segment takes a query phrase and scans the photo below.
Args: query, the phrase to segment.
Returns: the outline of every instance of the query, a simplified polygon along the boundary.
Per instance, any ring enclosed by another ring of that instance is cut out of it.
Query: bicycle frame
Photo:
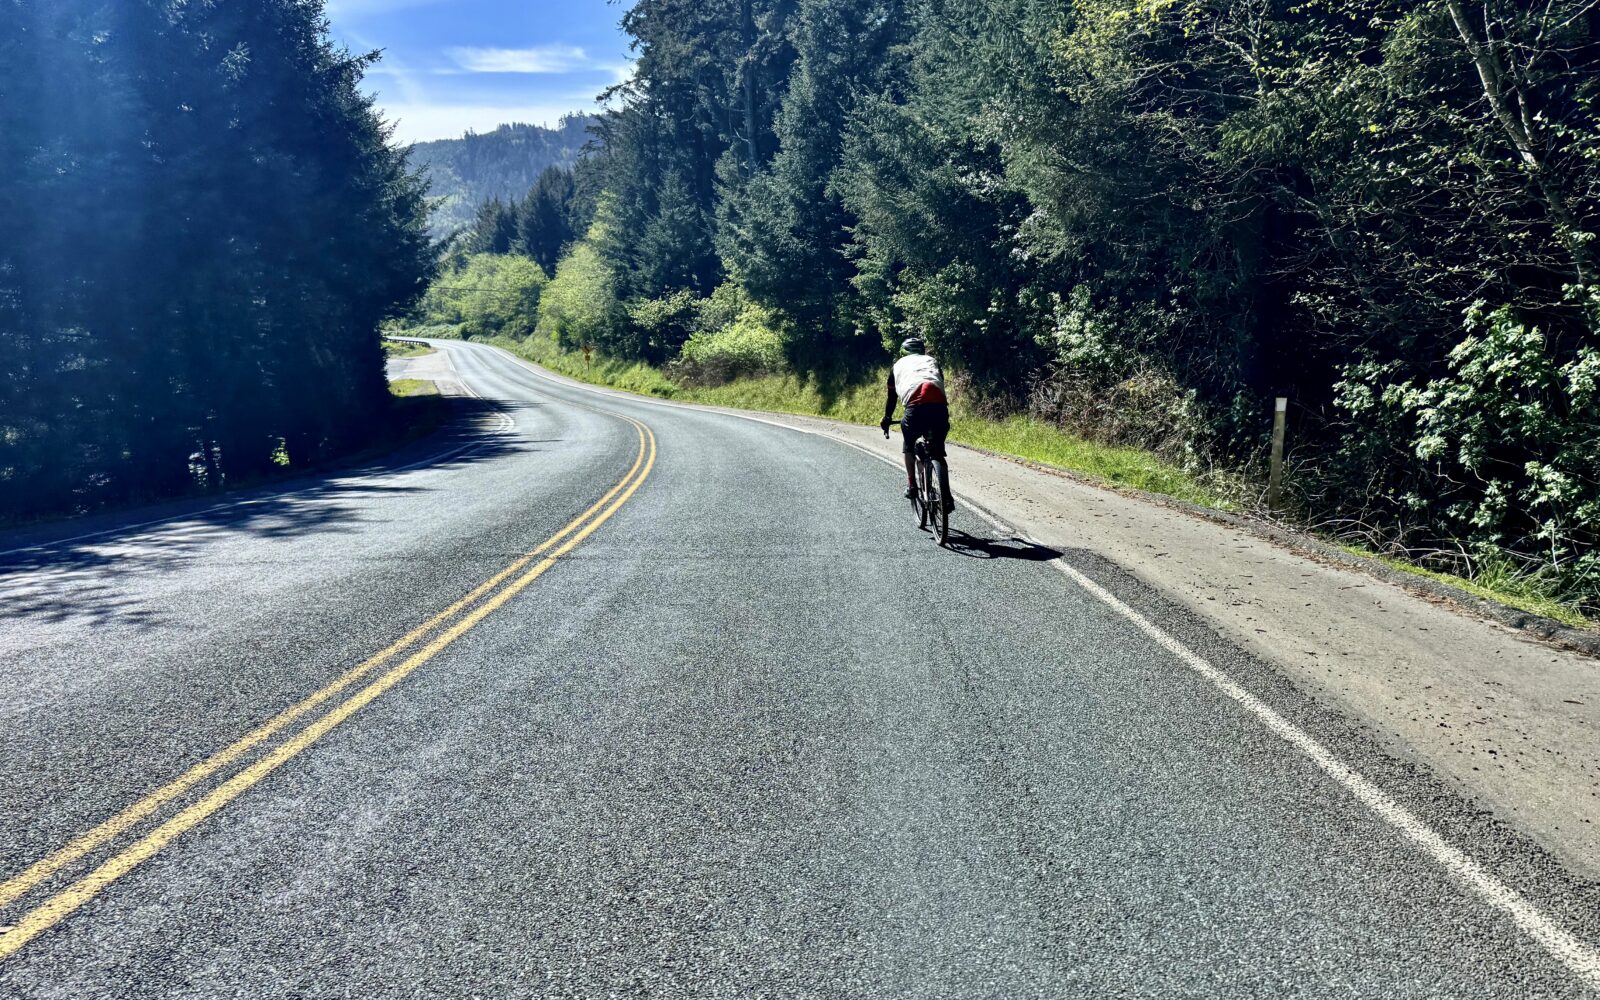
[[[932,457],[924,440],[918,439],[912,448],[916,475],[912,499],[913,508],[917,516],[919,529],[932,530],[939,545],[946,545],[948,538],[950,505],[948,468],[945,460]],[[901,420],[890,423],[904,426]]]

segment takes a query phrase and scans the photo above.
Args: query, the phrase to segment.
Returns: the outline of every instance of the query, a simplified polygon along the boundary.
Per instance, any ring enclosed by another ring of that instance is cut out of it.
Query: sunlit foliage
[[[458,266],[445,269],[427,292],[419,309],[425,324],[455,326],[457,335],[466,337],[525,336],[532,332],[538,311],[541,294],[547,282],[544,272],[531,258],[508,254],[479,253],[468,257]]]

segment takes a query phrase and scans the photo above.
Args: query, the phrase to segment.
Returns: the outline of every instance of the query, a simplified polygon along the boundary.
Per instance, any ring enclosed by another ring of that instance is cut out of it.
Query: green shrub
[[[638,338],[639,356],[650,363],[659,365],[676,354],[695,329],[699,320],[698,299],[691,291],[682,290],[656,299],[636,301],[627,307],[628,318]]]
[[[393,335],[398,336],[428,339],[466,339],[462,324],[427,324],[394,329]]]
[[[1347,475],[1364,474],[1382,487],[1389,502],[1408,512],[1418,544],[1458,552],[1452,571],[1475,573],[1476,565],[1514,557],[1521,565],[1520,575],[1539,577],[1587,609],[1600,608],[1600,425],[1600,350],[1586,344],[1563,352],[1555,340],[1505,307],[1488,312],[1480,303],[1467,312],[1467,336],[1448,353],[1448,373],[1425,381],[1395,377],[1398,365],[1369,361],[1350,365],[1339,388],[1339,404],[1363,430],[1351,436],[1339,455]]]
[[[712,332],[731,325],[748,309],[755,304],[749,295],[736,281],[728,280],[716,288],[711,295],[697,302],[697,331]]]
[[[617,296],[613,276],[590,239],[578,242],[557,267],[556,275],[544,292],[537,333],[568,349],[590,346],[605,349],[625,335],[626,313]]]
[[[456,327],[462,336],[484,338],[500,335],[523,337],[532,332],[537,321],[541,296],[548,279],[532,258],[510,255],[475,254],[468,257],[461,268],[442,274],[429,289],[420,308],[422,324]]]
[[[718,329],[694,333],[683,346],[679,357],[668,369],[673,380],[686,385],[709,386],[721,385],[740,378],[753,378],[784,373],[786,369],[783,339],[769,315],[757,307],[747,306],[730,325]]]

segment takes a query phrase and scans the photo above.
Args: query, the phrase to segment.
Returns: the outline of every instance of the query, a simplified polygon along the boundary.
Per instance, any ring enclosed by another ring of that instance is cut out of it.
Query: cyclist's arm
[[[886,426],[893,418],[898,401],[898,397],[892,369],[887,379],[887,398],[883,422]]]

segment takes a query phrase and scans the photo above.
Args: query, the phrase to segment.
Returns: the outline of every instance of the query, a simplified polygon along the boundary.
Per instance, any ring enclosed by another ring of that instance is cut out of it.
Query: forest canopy
[[[320,2],[181,3],[174,0],[0,0],[0,482],[0,516],[16,518],[213,488],[338,453],[367,439],[389,401],[377,329],[383,319],[409,309],[435,268],[423,186],[358,83],[375,56],[348,53],[330,44]]]

